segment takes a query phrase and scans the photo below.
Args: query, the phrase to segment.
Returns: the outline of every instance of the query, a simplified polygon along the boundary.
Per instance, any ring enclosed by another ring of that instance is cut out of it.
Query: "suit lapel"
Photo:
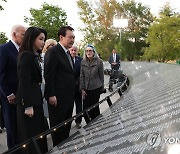
[[[11,50],[11,53],[17,57],[18,53],[18,51],[14,44],[13,44],[11,40],[9,42]]]
[[[77,71],[78,63],[78,59],[79,58],[75,57],[74,69],[75,73]]]
[[[75,57],[75,59],[74,70],[76,70],[80,67],[81,61],[82,60],[78,57]]]
[[[71,70],[74,72],[74,71],[72,68],[68,58],[64,50],[58,42],[57,47],[58,45],[58,49],[60,52],[58,53],[62,54],[60,55],[64,57],[63,58],[66,62]],[[74,69],[74,62],[72,61],[73,62],[73,67]],[[72,57],[71,59],[72,60]]]
[[[79,58],[75,57],[75,64],[74,62],[75,68],[78,64],[78,59]]]
[[[34,54],[33,56],[33,60],[40,74],[41,74],[41,67],[39,62],[38,61],[37,56],[36,58]]]
[[[113,53],[111,56],[111,62],[115,61],[114,60],[113,57]]]

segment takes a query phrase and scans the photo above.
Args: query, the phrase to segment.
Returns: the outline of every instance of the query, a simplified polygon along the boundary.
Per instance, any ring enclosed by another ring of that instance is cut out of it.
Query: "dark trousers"
[[[1,96],[2,106],[3,115],[6,129],[7,137],[7,143],[8,149],[10,149],[14,147],[18,142],[17,141],[17,124],[16,109],[16,105],[14,104],[9,104],[9,103],[6,97]]]
[[[2,128],[2,130],[5,126],[3,114],[2,107],[2,103],[0,99],[0,128]]]
[[[80,113],[82,110],[82,97],[81,93],[79,89],[79,86],[76,86],[75,95],[75,100],[76,110],[76,114]],[[74,121],[79,124],[82,122],[82,116],[80,116]]]
[[[111,65],[111,69],[115,70],[119,70],[120,65],[118,64],[114,65]]]
[[[102,88],[96,88],[98,89],[90,90],[85,90],[87,95],[83,101],[83,110],[88,108],[93,105],[99,102],[100,94],[100,89]],[[89,115],[92,121],[94,119],[99,115],[100,115],[100,112],[99,105],[98,106],[94,108],[89,111],[88,112]],[[87,124],[88,123],[90,122],[90,119],[89,119],[87,114],[85,112],[84,117],[85,120]]]
[[[34,113],[33,117],[28,117],[28,116],[24,114],[24,107],[20,104],[18,104],[17,107],[17,118],[18,130],[18,134],[19,144],[20,144],[29,139],[38,135],[46,130],[46,123],[43,111],[43,106],[33,107]],[[47,140],[46,136],[43,136],[43,138],[40,138],[36,140],[40,150],[42,154],[48,152],[47,144]],[[33,154],[37,153],[36,149],[33,143],[29,143],[26,148],[22,148],[19,152],[18,154]]]
[[[59,124],[72,117],[73,109],[73,102],[70,104],[66,104],[58,102],[56,107],[51,105],[48,103],[49,114],[50,126],[51,127],[53,127]],[[69,137],[69,133],[71,128],[71,123],[73,122],[70,122],[64,126],[59,128],[55,131],[51,133],[53,142],[53,146],[55,146],[57,145]]]

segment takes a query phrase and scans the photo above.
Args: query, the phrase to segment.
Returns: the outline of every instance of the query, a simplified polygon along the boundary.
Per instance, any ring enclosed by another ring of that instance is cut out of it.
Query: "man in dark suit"
[[[2,103],[3,116],[4,118],[7,135],[7,143],[8,149],[13,148],[17,143],[17,135],[16,116],[16,112],[15,97],[18,85],[17,68],[17,59],[19,47],[22,41],[25,31],[26,30],[24,26],[20,25],[15,25],[12,29],[11,36],[12,34],[12,40],[0,46],[0,95]]]
[[[116,70],[118,70],[120,66],[120,55],[116,53],[116,50],[114,49],[113,48],[111,56],[109,58],[109,62],[111,65],[111,69]]]
[[[74,99],[76,107],[76,114],[80,113],[82,110],[82,98],[80,88],[80,69],[82,58],[78,56],[78,48],[76,46],[72,46],[69,50],[74,62],[75,79],[76,81],[75,95],[75,99]],[[79,130],[81,128],[82,116],[78,117],[77,119],[75,119],[76,126]]]
[[[73,107],[75,92],[75,84],[74,65],[72,59],[72,58],[69,53],[68,49],[71,48],[74,43],[75,36],[74,36],[73,32],[73,28],[69,26],[64,26],[59,29],[58,33],[59,39],[60,40],[58,44],[52,47],[46,52],[44,60],[45,66],[44,70],[45,80],[45,96],[48,102],[50,125],[52,127],[72,117]],[[59,128],[50,135],[52,135],[53,145],[55,146],[64,140],[69,137],[70,127],[71,129],[71,123],[69,123],[64,126],[60,128]]]

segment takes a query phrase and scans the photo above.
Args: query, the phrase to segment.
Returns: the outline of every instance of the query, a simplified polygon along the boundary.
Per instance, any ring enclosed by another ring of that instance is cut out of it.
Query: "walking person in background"
[[[40,59],[40,54],[43,48],[45,40],[46,40],[47,34],[45,30],[37,27],[30,27],[26,30],[22,44],[20,48],[18,59],[18,72],[19,84],[17,94],[17,116],[18,134],[19,144],[37,135],[46,130],[46,126],[44,117],[43,106],[43,102],[41,88],[42,79],[40,63],[41,57]],[[48,151],[47,146],[47,141],[46,136],[37,140],[41,153],[45,153]],[[22,150],[22,154],[27,153],[31,154],[36,153],[35,147],[31,144]]]
[[[76,114],[80,113],[82,110],[82,98],[80,88],[80,67],[82,59],[82,58],[78,56],[78,48],[76,46],[72,46],[69,50],[74,62],[75,79],[76,81],[75,95],[75,99],[74,99],[76,107]],[[78,117],[77,119],[75,119],[76,126],[79,130],[81,128],[82,116]]]
[[[59,43],[56,45],[52,47],[46,52],[44,61],[45,65],[44,71],[45,77],[45,96],[48,102],[48,103],[50,126],[53,127],[59,124],[72,117],[73,107],[74,103],[75,89],[75,83],[74,66],[72,58],[69,53],[68,49],[71,48],[74,43],[75,36],[74,36],[73,32],[73,28],[69,26],[64,26],[59,29],[58,33],[59,39]],[[53,146],[55,146],[69,137],[69,133],[71,128],[71,122],[69,122],[69,123],[60,128],[53,132],[52,133]]]
[[[16,92],[18,87],[17,64],[17,59],[19,48],[21,44],[26,29],[24,26],[20,25],[14,25],[11,31],[11,35],[12,39],[8,42],[0,46],[0,98],[2,102],[1,106],[2,108],[3,116],[5,124],[7,136],[7,143],[8,149],[10,149],[14,147],[17,143],[17,129],[16,108],[15,100],[16,96]]]
[[[119,70],[120,64],[120,55],[118,54],[117,53],[115,49],[113,49],[112,52],[111,56],[109,58],[109,62],[111,65],[111,69],[114,70]]]
[[[93,46],[89,44],[85,49],[85,50],[82,62],[81,61],[80,80],[80,88],[82,93],[83,103],[83,108],[84,110],[95,104],[99,102],[100,95],[101,93],[104,89],[104,76],[103,61],[99,58],[94,46]],[[90,115],[91,120],[95,119],[100,113],[100,111],[99,106],[98,106],[88,111],[89,117]],[[84,117],[87,124],[88,122],[89,124],[90,120],[87,115],[88,114],[84,114]]]

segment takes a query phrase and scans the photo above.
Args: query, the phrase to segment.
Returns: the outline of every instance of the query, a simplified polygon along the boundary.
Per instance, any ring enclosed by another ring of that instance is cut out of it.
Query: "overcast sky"
[[[26,16],[30,17],[29,9],[32,8],[39,9],[41,6],[43,2],[47,2],[48,4],[57,5],[63,9],[67,14],[67,18],[68,22],[75,30],[76,40],[78,40],[82,39],[82,35],[78,32],[78,28],[83,26],[83,23],[80,21],[78,13],[78,9],[76,3],[77,0],[7,0],[7,2],[2,2],[0,1],[2,6],[4,7],[4,11],[0,11],[0,32],[5,32],[8,37],[10,38],[10,32],[13,25],[18,24],[22,24],[26,26],[28,26],[27,24],[23,22],[24,20],[24,16]],[[180,0],[135,0],[136,2],[140,2],[144,5],[150,6],[151,10],[151,12],[155,15],[157,15],[159,10],[163,7],[166,2],[169,2],[172,8],[177,9],[174,11],[179,12],[180,10]]]

